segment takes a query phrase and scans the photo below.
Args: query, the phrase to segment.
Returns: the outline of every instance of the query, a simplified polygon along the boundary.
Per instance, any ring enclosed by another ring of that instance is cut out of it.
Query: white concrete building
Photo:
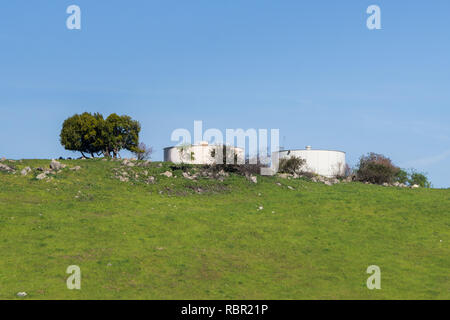
[[[223,145],[209,145],[208,142],[200,142],[199,144],[191,145],[178,146],[168,147],[164,149],[164,161],[176,163],[199,164],[212,164],[216,162],[216,158],[212,156],[213,151],[215,152],[223,150]],[[229,151],[232,151],[236,155],[236,159],[244,160],[244,151],[242,148],[232,147],[227,147]],[[225,159],[222,161],[225,162]]]
[[[285,150],[279,151],[279,159],[288,158],[295,156],[306,160],[305,171],[313,172],[322,176],[329,177],[333,177],[337,175],[344,175],[346,166],[346,153],[341,151],[325,150],[314,150],[308,145],[305,149],[289,150]]]

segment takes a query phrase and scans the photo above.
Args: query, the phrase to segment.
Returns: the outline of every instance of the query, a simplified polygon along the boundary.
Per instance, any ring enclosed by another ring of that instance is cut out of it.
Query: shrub
[[[418,185],[421,187],[430,188],[431,186],[431,184],[426,175],[427,174],[417,172],[413,170],[411,173],[408,181],[410,185]]]
[[[306,160],[299,157],[293,156],[289,158],[284,158],[280,159],[279,163],[279,167],[278,171],[281,173],[295,174],[299,174],[303,172],[304,167],[306,163]]]
[[[405,170],[401,169],[399,169],[396,175],[394,180],[397,182],[404,184],[408,183],[409,179],[409,175]]]
[[[401,169],[394,165],[391,160],[383,155],[374,153],[370,153],[366,155],[361,157],[359,163],[356,174],[357,174],[357,180],[364,182],[368,182],[376,184],[390,183],[394,182]]]

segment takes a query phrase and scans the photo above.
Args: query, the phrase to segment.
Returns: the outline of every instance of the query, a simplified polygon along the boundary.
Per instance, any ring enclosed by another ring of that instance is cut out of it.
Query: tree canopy
[[[139,134],[141,128],[139,122],[126,115],[120,116],[114,113],[105,118],[99,113],[90,114],[86,112],[80,115],[76,114],[64,121],[60,135],[61,144],[68,150],[81,152],[84,157],[86,153],[94,157],[94,154],[102,154],[107,157],[113,156],[117,157],[120,151],[124,149],[134,152],[139,151]]]

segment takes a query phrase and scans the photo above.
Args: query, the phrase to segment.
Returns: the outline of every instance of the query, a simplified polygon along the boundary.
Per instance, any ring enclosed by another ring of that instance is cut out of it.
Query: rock
[[[281,177],[279,178],[286,179],[290,177],[290,175],[286,173],[282,173],[277,176]]]
[[[331,186],[334,184],[329,181],[325,181],[323,183],[326,185]]]
[[[184,172],[182,174],[184,178],[191,180],[194,178],[192,177],[188,174],[190,173]]]
[[[119,175],[119,180],[122,182],[128,182],[129,180],[129,178],[128,177],[120,176]]]
[[[17,295],[19,297],[26,297],[28,294],[25,292],[18,292]]]
[[[12,172],[15,170],[10,167],[1,163],[0,164],[0,171]]]
[[[53,170],[59,170],[65,168],[66,166],[55,160],[52,160],[50,164],[50,168]]]
[[[263,206],[259,206],[258,208],[258,212],[260,210],[262,210],[265,208]]]
[[[70,170],[75,171],[77,171],[81,169],[81,167],[80,166],[76,166],[72,168],[70,168]]]
[[[282,185],[282,184],[278,182],[275,184],[281,187]]]
[[[389,184],[385,182],[385,183],[382,184],[382,186],[389,187]]]
[[[153,183],[155,183],[155,177],[151,176],[147,179],[147,183],[155,184]]]
[[[31,168],[29,167],[24,168],[21,172],[21,175],[24,176],[26,176],[31,170]]]
[[[162,167],[162,163],[160,163],[159,162],[158,167]]]
[[[172,172],[168,171],[165,172],[160,174],[161,175],[163,175],[169,178],[173,176]]]
[[[287,186],[287,188],[291,190],[296,190],[291,186]]]
[[[46,173],[43,173],[39,174],[37,177],[36,175],[36,179],[41,180],[46,179],[44,178],[48,178],[47,177]]]
[[[257,177],[255,176],[249,176],[248,179],[249,181],[256,184],[257,182]]]
[[[416,184],[415,184],[410,187],[413,189],[421,187],[420,186]]]
[[[228,177],[229,175],[229,173],[225,172],[222,168],[218,173],[218,175],[224,177]]]
[[[135,165],[133,162],[127,159],[125,159],[122,161],[122,165],[128,166],[130,167],[134,167]]]

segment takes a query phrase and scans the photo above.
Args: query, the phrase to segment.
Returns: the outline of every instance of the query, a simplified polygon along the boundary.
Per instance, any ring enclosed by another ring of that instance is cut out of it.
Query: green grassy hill
[[[250,183],[244,176],[231,175],[222,181],[202,177],[197,181],[184,178],[181,170],[174,170],[171,179],[160,174],[170,169],[168,163],[129,167],[117,161],[85,160],[62,161],[67,167],[43,180],[34,178],[42,172],[34,170],[24,177],[19,173],[25,166],[48,168],[50,160],[23,160],[5,164],[15,166],[16,174],[0,172],[0,299],[16,299],[17,292],[24,291],[28,293],[27,299],[450,299],[450,190],[393,188],[357,183],[343,183],[331,186],[299,179],[293,180],[258,176],[258,184]],[[68,290],[66,285],[68,265],[79,265],[82,273],[81,290]],[[381,269],[381,290],[367,290],[368,265],[378,265]],[[150,175],[155,178],[154,183],[148,183]],[[82,167],[77,171],[69,169],[76,166]]]

